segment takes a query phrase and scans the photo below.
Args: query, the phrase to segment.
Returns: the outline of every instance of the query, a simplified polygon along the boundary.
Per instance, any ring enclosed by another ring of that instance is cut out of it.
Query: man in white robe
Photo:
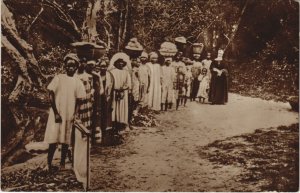
[[[141,56],[140,55],[141,64],[139,68],[139,72],[140,88],[140,102],[142,107],[147,107],[148,105],[148,97],[150,82],[150,67],[147,65],[148,55],[146,52],[143,52]]]
[[[150,62],[146,64],[149,66],[150,70],[150,84],[148,96],[148,105],[150,109],[158,111],[160,110],[161,100],[161,66],[157,63],[158,57],[157,53],[153,52],[152,51],[149,55],[150,59]]]
[[[127,127],[128,123],[128,96],[131,89],[131,79],[130,74],[127,67],[130,63],[129,56],[124,53],[116,53],[112,58],[110,62],[109,71],[112,76],[107,76],[107,87],[109,86],[112,88],[106,88],[110,94],[109,97],[111,97],[112,105],[112,120],[113,128],[117,131],[123,130]]]

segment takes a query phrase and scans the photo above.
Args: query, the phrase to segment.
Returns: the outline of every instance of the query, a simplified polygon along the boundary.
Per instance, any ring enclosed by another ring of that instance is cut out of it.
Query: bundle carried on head
[[[203,43],[195,43],[192,45],[193,49],[193,54],[201,54],[203,50],[204,46]]]
[[[170,57],[174,56],[177,52],[178,51],[176,45],[170,42],[165,42],[163,43],[162,43],[159,51],[162,56],[166,57]]]
[[[143,46],[138,42],[137,38],[134,38],[130,39],[130,40],[125,48],[125,52],[132,58],[136,58],[140,56],[143,51]]]
[[[78,57],[81,59],[86,58],[84,59],[91,60],[96,60],[100,58],[106,53],[106,49],[105,45],[98,45],[94,43],[89,42],[85,42],[84,41],[80,42],[75,42],[71,44],[76,50]]]

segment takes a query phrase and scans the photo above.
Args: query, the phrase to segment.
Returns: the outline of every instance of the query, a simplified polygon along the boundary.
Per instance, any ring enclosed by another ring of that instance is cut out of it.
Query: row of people
[[[93,143],[97,143],[104,139],[108,129],[116,133],[127,128],[132,116],[134,112],[138,112],[140,108],[148,108],[154,110],[166,110],[172,108],[175,103],[177,110],[180,104],[185,105],[189,97],[194,101],[196,97],[200,97],[203,101],[208,99],[214,104],[224,104],[227,100],[227,84],[224,84],[227,80],[228,71],[219,58],[217,58],[215,63],[210,60],[210,56],[209,52],[206,59],[200,62],[200,54],[194,54],[194,60],[192,61],[182,56],[182,52],[178,52],[174,58],[166,57],[160,65],[158,62],[158,55],[155,51],[148,54],[144,52],[140,57],[131,59],[124,53],[120,52],[115,54],[111,59],[104,57],[96,61],[92,60],[88,61],[80,60],[76,54],[67,54],[64,59],[64,65],[65,73],[56,75],[47,87],[50,93],[51,106],[44,139],[45,142],[49,143],[48,158],[48,168],[52,168],[52,161],[55,150],[58,143],[62,144],[61,167],[63,168],[65,164],[65,160],[68,148],[71,142],[72,124],[75,119],[80,120],[84,126],[92,131],[93,139]]]
[[[211,59],[211,54],[207,53],[206,59],[200,61],[200,54],[193,54],[193,60],[191,60],[182,56],[182,52],[178,52],[174,57],[165,57],[161,64],[158,63],[158,54],[154,52],[149,53],[149,62],[146,61],[148,57],[147,53],[143,52],[140,58],[134,59],[132,67],[134,72],[132,77],[134,98],[144,107],[148,105],[148,108],[155,110],[166,110],[176,104],[176,110],[181,103],[185,106],[188,99],[195,101],[198,97],[200,102],[210,101],[214,104],[223,104],[227,102],[226,97],[222,96],[220,100],[214,96],[219,95],[215,89],[216,77],[213,78],[215,84],[211,85],[212,74],[213,76],[216,73],[218,68],[227,69],[224,65],[221,65],[221,57],[217,58],[214,62]],[[221,78],[221,82],[226,81],[228,72],[226,69],[226,71]],[[213,87],[213,92],[210,92],[210,87]],[[144,89],[145,85],[147,89]],[[222,54],[220,50],[220,55]]]

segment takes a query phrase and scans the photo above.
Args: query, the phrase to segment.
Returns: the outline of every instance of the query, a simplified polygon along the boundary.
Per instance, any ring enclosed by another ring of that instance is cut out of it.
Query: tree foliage
[[[166,40],[173,41],[176,36],[185,36],[188,41],[187,56],[189,56],[191,44],[197,42],[204,43],[205,47],[202,58],[207,50],[211,51],[214,58],[218,48],[225,48],[225,61],[229,63],[231,91],[247,95],[263,97],[269,99],[275,98],[283,101],[290,95],[298,95],[299,57],[299,4],[293,0],[268,0],[262,1],[252,0],[132,0],[2,0],[2,63],[1,68],[2,104],[2,110],[10,111],[4,119],[9,121],[16,120],[13,124],[4,126],[3,131],[8,131],[13,127],[18,130],[25,129],[37,119],[38,113],[31,113],[32,117],[18,117],[30,106],[47,107],[46,86],[55,74],[61,71],[63,55],[71,51],[70,43],[83,40],[99,43],[105,42],[110,50],[110,54],[122,50],[131,37],[137,37],[148,52],[159,49],[160,44]],[[23,106],[17,109],[9,103],[9,98]]]

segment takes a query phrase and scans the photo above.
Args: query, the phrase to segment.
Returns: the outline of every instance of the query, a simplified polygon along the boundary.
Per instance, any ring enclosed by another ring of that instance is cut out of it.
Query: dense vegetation
[[[206,50],[215,53],[218,48],[225,49],[225,59],[230,67],[230,90],[241,94],[285,101],[288,96],[298,95],[299,51],[298,39],[299,5],[295,0],[274,0],[270,1],[242,0],[175,0],[171,1],[165,0],[138,1],[132,0],[55,0],[4,0],[3,2],[11,13],[11,17],[2,17],[2,37],[7,37],[7,41],[2,40],[5,49],[2,49],[1,83],[2,89],[2,112],[7,112],[1,116],[2,130],[2,136],[10,136],[12,131],[18,131],[21,127],[25,133],[30,131],[29,126],[34,127],[29,123],[37,120],[36,110],[27,117],[19,116],[28,111],[28,107],[47,107],[47,98],[45,87],[54,74],[60,71],[63,57],[70,49],[70,43],[76,41],[83,40],[96,42],[103,41],[107,43],[111,53],[122,49],[127,41],[136,36],[148,52],[157,49],[162,42],[167,39],[172,41],[176,36],[185,36],[188,40],[187,56],[189,56],[190,45],[195,42],[201,42],[205,44],[204,57]],[[13,45],[16,49],[17,59],[13,57],[7,45]],[[18,137],[18,141],[12,144],[23,145],[22,137]],[[16,104],[21,104],[21,107],[15,108]],[[43,129],[43,124],[38,126]],[[44,120],[44,116],[38,120]],[[31,45],[32,49],[27,48]]]

